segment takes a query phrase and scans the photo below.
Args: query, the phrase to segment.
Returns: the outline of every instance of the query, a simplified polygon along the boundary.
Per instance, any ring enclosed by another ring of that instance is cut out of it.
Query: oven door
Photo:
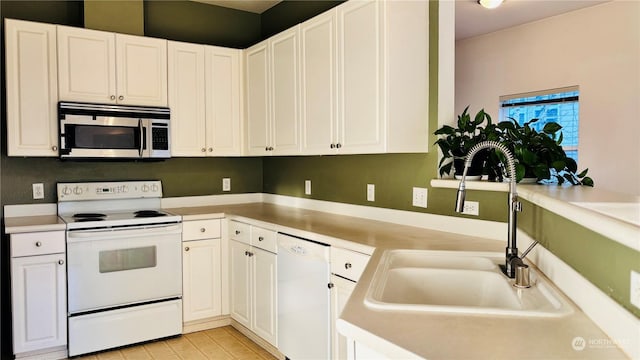
[[[133,118],[102,116],[80,115],[67,115],[60,121],[60,158],[142,158],[146,145],[146,132],[142,119]]]
[[[181,224],[165,224],[111,229],[73,230],[67,232],[68,307],[70,315],[94,310],[103,309],[182,296]]]

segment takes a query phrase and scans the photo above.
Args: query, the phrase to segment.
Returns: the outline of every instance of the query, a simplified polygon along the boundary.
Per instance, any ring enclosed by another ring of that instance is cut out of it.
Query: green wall
[[[274,6],[261,14],[261,32],[263,38],[267,38],[291,27],[340,4],[347,0],[340,0],[336,1],[332,0],[286,0]]]
[[[93,0],[84,2],[84,24],[86,28],[91,29],[135,35],[144,36],[144,8],[143,0]],[[112,19],[118,19],[118,21],[112,21]]]

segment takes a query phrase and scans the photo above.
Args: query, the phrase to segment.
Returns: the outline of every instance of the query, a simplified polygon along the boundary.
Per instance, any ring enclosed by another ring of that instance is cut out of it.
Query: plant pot
[[[487,157],[489,153],[489,149],[484,149],[476,153],[467,172],[466,180],[480,180],[483,174],[484,164]],[[463,174],[466,156],[462,156],[460,157],[454,157],[454,174],[456,179],[461,179]]]

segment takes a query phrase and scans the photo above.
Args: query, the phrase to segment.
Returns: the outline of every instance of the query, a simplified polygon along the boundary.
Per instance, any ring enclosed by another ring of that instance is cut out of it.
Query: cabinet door
[[[63,253],[47,255],[11,258],[12,280],[13,348],[15,354],[58,346],[66,344],[67,334],[66,297],[66,266],[64,261],[65,257]]]
[[[269,117],[268,60],[268,54],[267,41],[264,41],[246,50],[245,54],[246,60],[246,92],[245,96],[246,104],[247,144],[247,151],[248,155],[264,155],[269,154],[271,145],[270,140]]]
[[[291,155],[300,153],[299,110],[299,27],[296,26],[269,39],[269,49],[271,69],[270,85],[271,93],[271,120],[272,132],[271,141],[274,154],[283,155]]]
[[[277,268],[277,255],[254,247],[252,247],[251,254],[252,252],[253,269],[252,273],[253,277],[253,315],[252,328],[254,332],[277,348],[277,282],[276,274]]]
[[[250,258],[248,254],[250,250],[250,246],[234,240],[229,241],[230,263],[230,282],[231,292],[230,301],[230,309],[231,317],[247,328],[251,328],[251,298],[252,300],[250,278],[251,274],[250,267]]]
[[[116,75],[115,52],[115,38],[113,33],[62,26],[57,26],[58,40],[58,71],[59,93],[60,100],[80,101],[102,103],[116,103]]]
[[[331,283],[334,285],[331,292],[331,320],[332,342],[332,359],[337,360],[344,360],[348,359],[348,339],[337,332],[336,322],[355,287],[356,283],[334,275],[331,275]]]
[[[204,156],[206,150],[205,134],[205,57],[203,45],[174,42],[168,42],[169,105],[171,109],[171,150],[172,156]]]
[[[345,3],[338,7],[339,42],[339,96],[340,100],[339,109],[339,136],[338,145],[341,146],[340,152],[347,153],[372,153],[384,151],[384,115],[382,78],[383,80],[382,53],[383,45],[382,38],[380,1],[354,1]]]
[[[58,91],[57,87],[56,26],[45,24],[6,19],[6,68],[7,132],[8,156],[57,156],[58,135],[57,112]]]
[[[117,88],[118,103],[132,105],[167,106],[167,40],[144,37],[120,34],[116,34],[116,54]]]
[[[183,242],[183,321],[186,322],[222,315],[221,306],[222,297],[221,294],[221,246],[220,239],[208,239],[193,241]]]
[[[214,156],[242,155],[241,128],[241,78],[240,74],[241,68],[241,50],[217,47],[207,46],[205,50],[206,101],[206,133],[207,155]]]

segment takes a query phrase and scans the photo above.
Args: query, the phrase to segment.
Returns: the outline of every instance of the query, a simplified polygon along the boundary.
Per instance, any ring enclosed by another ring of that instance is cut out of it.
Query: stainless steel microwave
[[[70,102],[59,102],[58,107],[60,145],[60,159],[79,158],[148,159],[161,159],[170,157],[170,108],[95,104]]]

